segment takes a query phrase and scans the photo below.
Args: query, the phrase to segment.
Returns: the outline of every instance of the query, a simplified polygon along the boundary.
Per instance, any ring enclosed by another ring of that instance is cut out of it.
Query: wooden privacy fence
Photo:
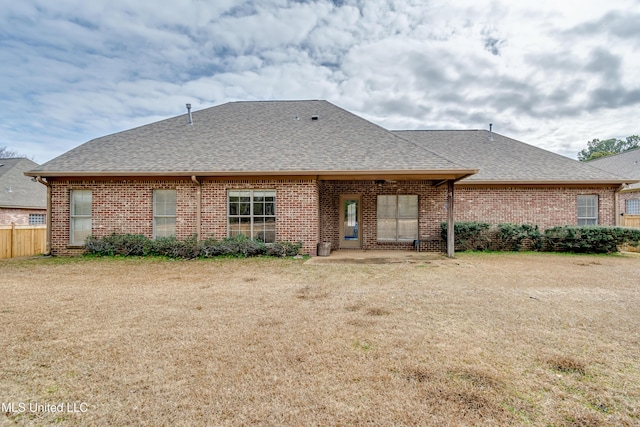
[[[44,253],[46,249],[46,225],[16,225],[12,223],[11,225],[0,225],[0,259],[34,255]]]
[[[627,227],[640,228],[640,215],[624,215],[622,218],[621,225],[625,227]]]

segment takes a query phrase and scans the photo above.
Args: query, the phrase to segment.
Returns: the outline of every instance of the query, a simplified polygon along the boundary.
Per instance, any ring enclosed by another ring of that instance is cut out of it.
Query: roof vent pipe
[[[187,102],[186,107],[188,111],[188,123],[189,125],[193,124],[191,110],[191,104]]]
[[[489,125],[489,141],[493,141],[492,131],[492,127],[493,125],[491,122]]]

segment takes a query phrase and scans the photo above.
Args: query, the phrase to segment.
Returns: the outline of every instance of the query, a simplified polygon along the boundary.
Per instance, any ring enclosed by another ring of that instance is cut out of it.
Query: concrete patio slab
[[[409,263],[416,264],[449,259],[445,256],[437,253],[409,251],[393,251],[371,250],[333,250],[328,257],[314,257],[306,261],[305,264],[317,265],[324,264],[380,264],[403,263]]]

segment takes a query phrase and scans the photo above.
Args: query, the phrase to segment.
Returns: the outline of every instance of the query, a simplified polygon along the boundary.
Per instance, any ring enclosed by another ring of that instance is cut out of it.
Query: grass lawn
[[[0,262],[0,396],[2,425],[303,425],[428,425],[640,426],[640,258],[628,256],[585,256],[542,254],[459,254],[457,259],[414,264],[304,265],[302,260],[250,259],[183,261],[105,258],[11,260]]]

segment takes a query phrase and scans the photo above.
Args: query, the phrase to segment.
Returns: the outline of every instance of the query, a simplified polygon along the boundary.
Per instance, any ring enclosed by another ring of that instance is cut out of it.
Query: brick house
[[[25,158],[0,158],[0,225],[37,225],[46,223],[46,188],[25,175],[24,172],[31,170],[38,166],[35,162]]]
[[[417,242],[422,250],[453,252],[452,244],[445,245],[439,235],[442,221],[476,220],[539,224],[542,228],[563,224],[615,224],[615,194],[627,180],[582,163],[528,145],[488,131],[389,131],[330,103],[327,101],[290,101],[232,102],[92,140],[26,173],[47,184],[51,206],[49,246],[53,254],[81,253],[83,240],[90,234],[100,236],[116,232],[140,233],[152,238],[169,235],[223,238],[240,234],[268,242],[281,241],[303,242],[303,252],[315,256],[318,242],[329,242],[333,249],[412,249]]]
[[[640,180],[640,148],[636,148],[622,153],[597,159],[587,162],[591,165],[608,172],[632,178],[636,180]],[[636,216],[640,217],[640,183],[636,183],[626,186],[619,192],[619,200],[617,208],[623,224],[626,216],[627,219],[632,216]]]

